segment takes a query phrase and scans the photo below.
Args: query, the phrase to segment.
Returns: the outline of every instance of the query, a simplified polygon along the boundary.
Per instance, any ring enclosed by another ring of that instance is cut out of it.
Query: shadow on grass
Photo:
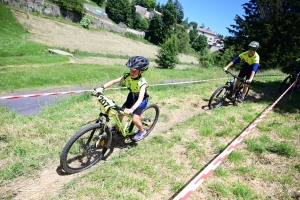
[[[252,93],[249,94],[246,101],[250,101],[260,103],[270,103],[270,107],[282,94],[278,91],[281,83],[281,79],[280,81],[270,82],[262,82],[258,80],[258,81],[253,82],[251,86]],[[275,105],[273,109],[275,113],[276,112],[277,112],[281,114],[294,114],[299,113],[300,107],[300,91],[293,91],[292,87]]]

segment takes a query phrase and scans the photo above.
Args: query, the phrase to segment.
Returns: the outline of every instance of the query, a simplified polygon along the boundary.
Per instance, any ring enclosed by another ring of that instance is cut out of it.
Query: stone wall
[[[75,22],[79,22],[80,18],[79,14],[69,11],[62,9],[56,5],[47,3],[42,0],[2,0],[2,3],[5,3],[11,6],[19,8],[26,11],[33,12],[37,12],[46,15],[50,15],[54,17],[60,17],[60,16],[65,19],[68,20]]]

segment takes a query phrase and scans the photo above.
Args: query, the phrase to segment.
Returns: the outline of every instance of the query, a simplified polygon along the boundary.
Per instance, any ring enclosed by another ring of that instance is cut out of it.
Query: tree
[[[174,26],[176,23],[176,17],[177,11],[175,6],[172,1],[173,0],[169,0],[165,6],[164,7],[162,11],[163,18],[162,16],[162,18],[164,26],[164,39],[170,38],[173,33]]]
[[[184,12],[183,7],[179,1],[177,0],[175,0],[174,4],[177,10],[177,14],[176,16],[178,25],[179,24],[181,24],[183,20],[184,16]]]
[[[155,14],[151,20],[149,24],[149,27],[146,38],[152,43],[157,45],[163,42],[163,22],[161,16],[157,14]]]
[[[178,54],[178,40],[176,36],[174,35],[173,34],[170,38],[165,41],[166,42],[162,44],[157,56],[157,60],[156,58],[155,61],[160,67],[169,69],[173,69],[175,66],[175,65],[179,63]]]
[[[299,44],[300,37],[299,33],[300,31],[299,26],[293,26],[300,23],[300,2],[297,0],[250,0],[249,2],[242,5],[245,11],[244,19],[237,15],[235,19],[236,23],[235,25],[230,25],[232,29],[227,28],[232,35],[232,36],[225,39],[225,47],[228,45],[234,45],[236,50],[247,49],[248,44],[253,40],[257,41],[261,44],[258,52],[261,58],[260,62],[264,69],[281,68],[291,61],[298,57]]]
[[[131,7],[129,1],[130,0],[107,0],[106,7],[106,12],[109,18],[113,20],[113,21],[117,23],[122,22],[128,25],[129,22],[131,17]]]
[[[203,35],[199,35],[196,39],[192,45],[192,48],[196,50],[194,51],[200,52],[198,53],[203,53],[206,47],[207,48],[208,48],[207,39],[207,37]]]
[[[155,6],[155,10],[159,12],[162,12],[161,5],[160,7],[160,2],[158,2]]]
[[[79,14],[82,19],[85,15],[85,11],[86,12],[83,6],[84,6],[84,0],[71,0],[73,1],[67,0],[50,0],[61,8],[67,10],[69,10],[74,11],[74,12]]]
[[[198,28],[198,24],[197,23],[192,21],[192,22],[189,23],[189,26],[193,26],[193,29],[197,29]]]
[[[156,5],[156,0],[136,0],[136,5],[139,5],[143,7],[147,8],[148,11],[150,11],[154,9]]]
[[[134,0],[132,0],[130,6],[131,14],[131,18],[128,23],[128,26],[132,28],[135,28],[138,20],[137,17],[138,19],[138,14],[140,14],[136,12],[136,6],[135,8],[136,4],[136,1]]]
[[[196,39],[198,36],[198,30],[197,29],[194,29],[190,30],[189,34],[190,40],[190,44],[193,44]]]
[[[187,16],[186,19],[185,18],[184,23],[189,24],[189,21],[188,23],[189,19]]]
[[[143,19],[139,13],[137,13],[136,21],[135,24],[134,29],[144,31],[144,30],[148,30],[149,26],[149,24],[148,19],[144,18]]]
[[[105,0],[91,0],[94,2],[99,6],[101,7],[103,4]]]
[[[179,53],[188,53],[190,51],[191,47],[191,45],[189,43],[190,39],[189,35],[186,30],[186,29],[183,28],[179,26],[176,29],[176,33],[178,41],[178,47]]]

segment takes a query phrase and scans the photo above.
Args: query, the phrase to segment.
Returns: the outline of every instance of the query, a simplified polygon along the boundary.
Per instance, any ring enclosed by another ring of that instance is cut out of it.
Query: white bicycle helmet
[[[253,41],[249,43],[251,44],[248,45],[249,50],[255,50],[256,51],[259,47],[259,43],[257,41]]]

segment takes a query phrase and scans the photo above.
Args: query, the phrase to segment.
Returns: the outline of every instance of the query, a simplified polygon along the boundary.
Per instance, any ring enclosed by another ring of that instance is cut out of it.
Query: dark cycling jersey
[[[247,72],[251,72],[253,71],[257,72],[259,67],[259,62],[260,58],[256,51],[253,56],[250,57],[248,51],[244,52],[232,60],[233,63],[235,64],[242,60],[244,61],[243,67],[242,70]]]

